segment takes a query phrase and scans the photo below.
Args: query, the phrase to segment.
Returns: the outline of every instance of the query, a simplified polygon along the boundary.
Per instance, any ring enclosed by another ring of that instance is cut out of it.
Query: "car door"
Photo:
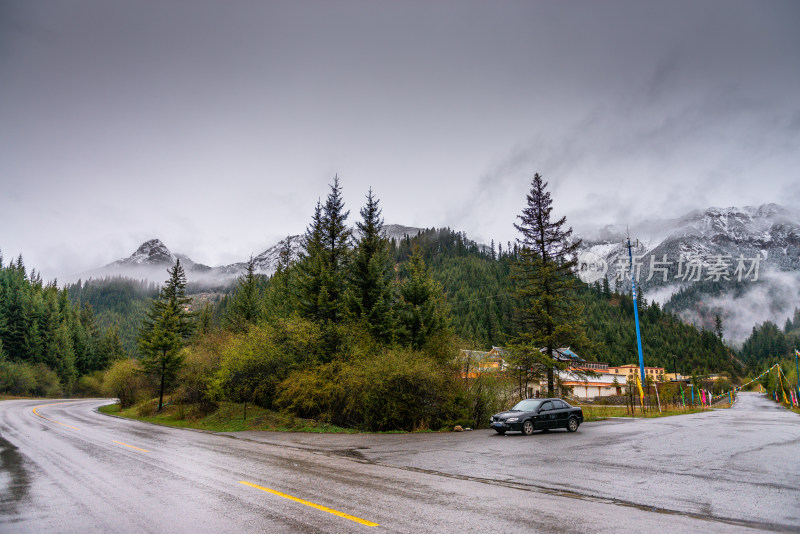
[[[542,405],[539,410],[539,415],[536,422],[536,427],[542,429],[553,428],[555,421],[555,411],[553,410],[553,406],[552,401],[545,401]]]
[[[566,403],[560,400],[553,401],[555,411],[554,409],[556,422],[555,425],[557,427],[566,427],[567,420],[569,416],[569,408]]]

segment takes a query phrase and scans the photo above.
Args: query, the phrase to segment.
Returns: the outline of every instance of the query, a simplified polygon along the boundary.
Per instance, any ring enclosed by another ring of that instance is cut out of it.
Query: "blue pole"
[[[797,349],[795,349],[796,369],[796,388],[798,392],[799,395],[800,393],[800,370],[798,370],[798,355],[799,353]]]
[[[632,294],[634,309],[635,323],[637,339],[637,344],[639,360],[642,387],[645,385],[645,375],[643,359],[643,355],[641,339],[639,321],[637,299],[635,284],[635,280],[634,269],[632,259],[631,244],[630,239],[628,236],[627,244],[629,255],[631,280],[632,286]]]

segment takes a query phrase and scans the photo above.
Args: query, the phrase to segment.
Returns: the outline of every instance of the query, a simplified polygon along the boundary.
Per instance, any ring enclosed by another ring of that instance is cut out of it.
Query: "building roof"
[[[560,361],[575,362],[582,362],[587,361],[572,352],[569,347],[561,348],[555,349],[555,359]],[[543,353],[546,349],[543,348],[539,350]]]

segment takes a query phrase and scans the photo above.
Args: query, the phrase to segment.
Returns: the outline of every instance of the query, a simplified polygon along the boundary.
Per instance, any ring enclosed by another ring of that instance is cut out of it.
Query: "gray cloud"
[[[172,0],[144,5],[112,0],[76,0],[65,4],[8,0],[0,3],[0,241],[5,258],[21,253],[49,277],[81,271],[128,254],[151,236],[203,263],[220,264],[240,260],[305,227],[334,173],[339,173],[354,218],[370,185],[381,200],[387,223],[461,228],[478,240],[513,241],[515,215],[520,212],[533,172],[541,172],[550,183],[556,207],[577,228],[672,216],[697,207],[797,201],[800,66],[798,62],[800,10],[795,2],[650,2],[628,1],[562,3],[404,2],[228,2]]]

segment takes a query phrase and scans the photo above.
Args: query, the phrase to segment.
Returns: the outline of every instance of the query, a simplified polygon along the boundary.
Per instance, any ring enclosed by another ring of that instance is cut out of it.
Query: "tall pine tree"
[[[296,301],[293,297],[293,291],[296,286],[297,271],[293,267],[295,258],[293,257],[292,242],[298,236],[288,236],[282,241],[275,272],[270,279],[265,294],[265,305],[264,314],[273,317],[286,317],[292,314],[296,307]]]
[[[225,318],[225,324],[236,332],[243,332],[249,326],[258,322],[263,317],[263,308],[259,278],[255,271],[255,262],[252,254],[246,266],[245,272],[239,278]]]
[[[582,307],[576,295],[576,279],[573,274],[576,263],[576,253],[581,241],[571,241],[572,228],[565,228],[566,217],[551,221],[552,201],[546,184],[536,172],[527,197],[527,205],[519,217],[521,223],[514,226],[523,235],[518,240],[518,259],[515,265],[514,274],[517,287],[517,333],[511,345],[512,352],[519,360],[516,366],[543,370],[547,378],[548,396],[554,396],[555,369],[561,367],[556,360],[556,348],[587,344],[582,321]]]
[[[412,248],[412,254],[406,266],[408,276],[400,286],[400,294],[401,300],[399,304],[400,328],[400,336],[403,343],[415,350],[419,350],[423,348],[431,337],[447,329],[447,322],[441,298],[443,294],[441,287],[432,279],[425,264],[422,251],[416,243]]]
[[[360,234],[359,240],[355,250],[350,268],[348,303],[348,311],[355,321],[363,322],[375,338],[386,343],[392,343],[395,327],[393,308],[395,299],[394,286],[394,269],[388,241],[383,231],[383,221],[378,201],[370,188],[367,198],[367,203],[360,211],[362,220],[356,223]]]
[[[345,211],[341,188],[337,175],[324,205],[317,203],[313,219],[304,236],[304,248],[299,265],[298,297],[301,314],[317,322],[337,324],[344,318],[344,297],[351,231],[345,223],[350,211]]]
[[[174,380],[183,364],[183,359],[180,351],[194,331],[194,315],[189,309],[190,299],[185,295],[186,279],[184,270],[178,259],[173,267],[168,270],[169,278],[159,294],[158,298],[153,300],[139,333],[139,348],[143,355],[141,362],[144,371],[157,378],[159,382],[159,401],[158,410],[162,410],[164,393]]]

